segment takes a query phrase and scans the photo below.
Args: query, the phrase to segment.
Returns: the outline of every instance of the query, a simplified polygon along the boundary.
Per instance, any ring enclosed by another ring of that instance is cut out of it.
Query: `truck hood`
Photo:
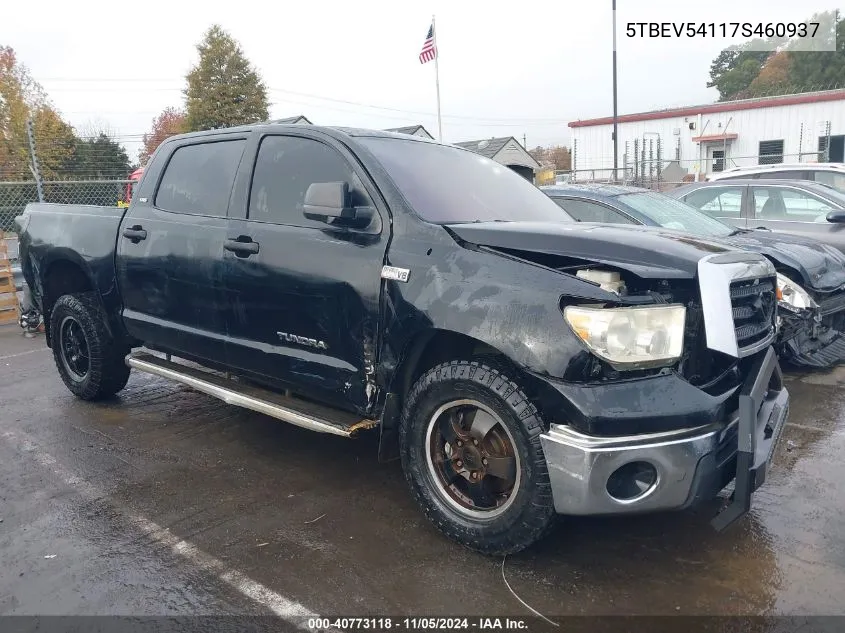
[[[450,224],[445,227],[464,242],[508,252],[517,256],[521,253],[540,253],[560,256],[565,259],[604,264],[628,271],[644,279],[659,278],[695,279],[699,260],[706,255],[734,250],[728,246],[656,227],[636,226],[613,226],[590,223],[522,222],[477,222],[462,224]]]
[[[816,290],[825,291],[833,290],[845,285],[845,255],[838,250],[825,245],[817,240],[789,234],[760,230],[750,230],[720,240],[734,247],[759,253],[780,264],[790,267],[797,271],[803,279],[803,285]]]

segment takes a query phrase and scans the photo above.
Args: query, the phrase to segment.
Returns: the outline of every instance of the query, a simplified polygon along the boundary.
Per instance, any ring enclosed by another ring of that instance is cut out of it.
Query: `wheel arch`
[[[50,347],[52,340],[51,335],[50,314],[55,303],[61,295],[93,291],[95,287],[91,272],[79,258],[66,255],[62,255],[51,260],[45,268],[41,281],[41,306],[44,317],[46,341]]]
[[[379,447],[379,460],[388,461],[398,458],[398,427],[405,400],[416,380],[428,370],[444,362],[455,360],[480,360],[504,372],[513,380],[519,380],[523,389],[538,409],[548,408],[551,398],[560,398],[559,393],[550,391],[546,383],[525,370],[499,349],[483,341],[462,333],[436,328],[430,328],[417,333],[405,346],[388,387],[380,421],[381,436]]]

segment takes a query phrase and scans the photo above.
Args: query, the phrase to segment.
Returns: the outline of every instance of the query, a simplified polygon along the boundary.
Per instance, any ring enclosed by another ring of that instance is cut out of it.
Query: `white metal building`
[[[662,169],[671,164],[674,172],[694,177],[731,167],[786,162],[845,162],[843,143],[845,139],[845,90],[827,91],[717,103],[623,115],[618,116],[619,152],[618,165],[631,173],[636,164],[660,164]],[[612,117],[569,122],[572,135],[573,168],[579,175],[585,170],[595,170],[595,178],[610,176],[613,165]]]

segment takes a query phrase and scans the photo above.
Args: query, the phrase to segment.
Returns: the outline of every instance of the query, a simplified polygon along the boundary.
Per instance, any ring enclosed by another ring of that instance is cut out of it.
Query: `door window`
[[[834,208],[821,199],[799,190],[785,188],[767,187],[754,187],[753,189],[753,194],[756,218],[766,220],[796,221],[803,222],[825,222],[827,213]]]
[[[182,146],[175,150],[166,167],[155,197],[155,205],[158,209],[179,213],[226,217],[229,199],[245,144],[245,139],[201,143]]]
[[[692,192],[682,198],[686,203],[714,217],[731,218],[742,218],[742,187],[704,187]]]
[[[845,192],[845,174],[829,171],[813,171],[815,181],[832,187],[840,191]]]
[[[632,220],[623,214],[613,209],[601,204],[592,201],[563,198],[554,198],[555,203],[567,212],[573,219],[583,222],[591,222],[615,224],[635,224]]]
[[[307,218],[303,212],[304,198],[308,188],[312,183],[344,182],[348,183],[353,207],[371,205],[360,180],[346,160],[335,150],[327,145],[311,139],[288,136],[267,136],[261,142],[253,176],[249,201],[249,220],[294,226],[327,228],[325,223]]]

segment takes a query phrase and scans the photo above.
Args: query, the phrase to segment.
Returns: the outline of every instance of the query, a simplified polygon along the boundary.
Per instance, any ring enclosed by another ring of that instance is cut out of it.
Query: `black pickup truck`
[[[154,153],[129,208],[31,204],[18,219],[24,274],[47,325],[46,333],[62,380],[80,398],[92,400],[115,395],[128,381],[130,368],[175,380],[223,400],[317,431],[348,437],[378,427],[381,459],[400,458],[412,493],[436,527],[468,547],[495,554],[518,551],[544,535],[556,514],[596,515],[682,509],[712,498],[734,480],[733,498],[712,521],[721,529],[746,513],[765,473],[788,412],[788,398],[771,344],[776,334],[775,270],[765,257],[656,228],[587,226],[562,223],[558,206],[537,188],[503,166],[463,149],[408,136],[362,130],[265,124],[172,137]]]

